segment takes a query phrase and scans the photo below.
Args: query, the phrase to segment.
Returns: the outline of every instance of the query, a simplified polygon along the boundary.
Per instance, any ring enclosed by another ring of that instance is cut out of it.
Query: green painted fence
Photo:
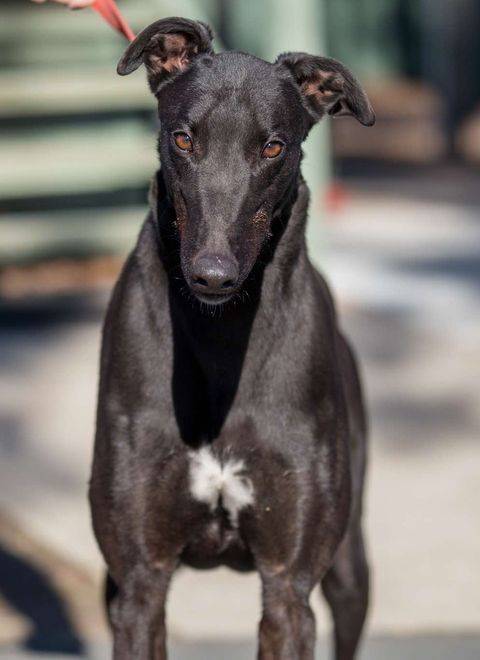
[[[85,253],[106,247],[107,227],[118,209],[124,227],[130,211],[132,232],[121,231],[119,236],[111,224],[111,251],[125,249],[132,240],[142,216],[146,186],[156,166],[155,141],[155,101],[148,93],[143,72],[121,79],[115,74],[115,66],[125,46],[124,42],[90,10],[72,12],[50,3],[40,6],[29,2],[3,1],[0,7],[0,140],[2,157],[0,161],[0,263],[42,258],[43,254],[51,255],[51,246],[56,244],[59,255],[81,245]],[[325,28],[323,5],[317,0],[303,0],[293,3],[286,0],[241,1],[196,0],[120,0],[119,4],[136,31],[162,16],[181,15],[210,21],[217,33],[226,24],[235,41],[234,45],[269,59],[286,50],[325,52],[322,36]],[[326,127],[314,130],[307,144],[304,168],[313,196],[309,235],[313,253],[317,252],[320,241],[319,225],[323,192],[328,176],[328,143]],[[24,242],[18,241],[18,227],[23,221],[29,226],[36,222],[37,231],[23,232]],[[60,246],[55,239],[60,222],[62,241]],[[222,48],[222,41],[217,39],[217,48]],[[79,222],[83,208],[84,222]]]

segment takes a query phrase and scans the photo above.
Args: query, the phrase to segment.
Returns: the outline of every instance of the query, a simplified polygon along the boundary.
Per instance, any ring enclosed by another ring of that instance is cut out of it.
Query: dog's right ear
[[[186,70],[197,56],[207,53],[213,53],[211,42],[213,37],[210,27],[204,23],[176,17],[159,20],[143,30],[129,46],[118,64],[117,71],[122,76],[127,75],[138,69],[143,62],[146,66],[149,84],[153,93],[157,94],[163,84],[176,75]]]

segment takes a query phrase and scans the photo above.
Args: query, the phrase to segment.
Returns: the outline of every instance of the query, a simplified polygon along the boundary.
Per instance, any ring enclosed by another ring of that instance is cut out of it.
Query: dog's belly
[[[196,532],[182,554],[182,561],[197,568],[210,568],[223,564],[242,571],[254,569],[253,558],[241,535],[239,528],[239,516],[242,510],[254,504],[254,489],[242,460],[230,459],[223,462],[206,447],[189,453],[189,494],[194,501],[206,505],[204,514],[199,522]]]

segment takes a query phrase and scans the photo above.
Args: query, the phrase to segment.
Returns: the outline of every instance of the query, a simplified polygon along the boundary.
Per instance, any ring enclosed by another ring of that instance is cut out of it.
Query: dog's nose
[[[231,257],[226,255],[204,254],[196,259],[193,265],[191,280],[192,288],[197,292],[201,294],[226,294],[235,288],[239,275],[237,262]]]

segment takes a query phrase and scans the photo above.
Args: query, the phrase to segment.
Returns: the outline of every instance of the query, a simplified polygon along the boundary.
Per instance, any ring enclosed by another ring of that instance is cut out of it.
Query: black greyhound
[[[213,54],[211,31],[205,24],[174,17],[153,23],[130,45],[117,69],[124,76],[146,63],[150,87],[159,101],[161,169],[152,188],[150,213],[115,288],[104,327],[96,442],[90,493],[94,529],[109,570],[108,597],[116,660],[166,659],[165,601],[172,574],[181,563],[204,569],[224,564],[240,571],[257,569],[262,581],[263,613],[259,630],[259,659],[313,659],[316,624],[308,601],[313,588],[320,583],[334,615],[337,660],[353,659],[366,615],[369,577],[361,532],[361,505],[365,465],[365,420],[360,386],[353,355],[337,326],[334,307],[327,287],[308,259],[304,233],[309,195],[300,173],[301,145],[313,124],[324,115],[352,115],[364,125],[373,125],[375,116],[365,94],[350,72],[335,60],[298,53],[283,54],[273,64],[240,52]]]

